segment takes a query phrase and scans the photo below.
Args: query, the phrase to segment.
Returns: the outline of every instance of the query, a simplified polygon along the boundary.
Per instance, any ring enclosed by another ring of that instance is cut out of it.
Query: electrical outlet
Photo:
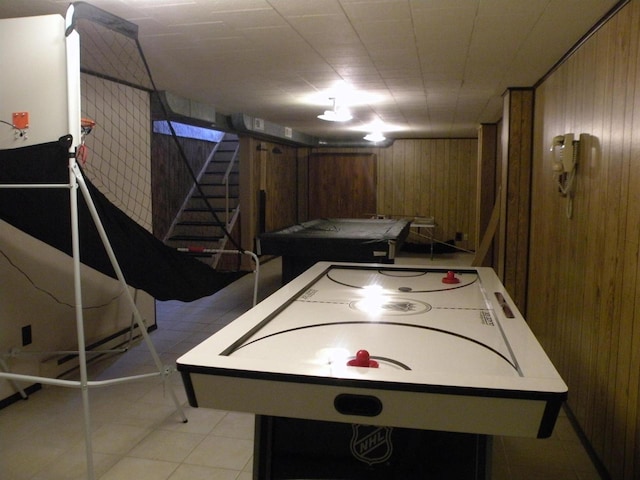
[[[32,343],[32,332],[31,325],[27,325],[22,327],[22,346],[26,346]]]

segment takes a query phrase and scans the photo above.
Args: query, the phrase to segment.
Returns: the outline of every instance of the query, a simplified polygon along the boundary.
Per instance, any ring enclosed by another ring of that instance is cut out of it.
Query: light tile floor
[[[188,423],[182,423],[159,378],[154,378],[90,390],[94,478],[101,480],[247,480],[252,478],[253,416],[241,413],[192,408],[188,406],[179,375],[174,375],[172,383],[188,419]],[[0,477],[4,480],[67,480],[87,478],[81,395],[77,389],[46,386],[25,401],[19,401],[0,411]],[[561,414],[553,436],[545,440],[501,437],[494,438],[493,457],[493,480],[555,480],[592,480],[600,478],[565,414]],[[251,306],[252,278],[248,276],[215,295],[192,303],[159,302],[157,310],[158,329],[150,334],[164,364],[173,365],[179,356],[224,326]],[[103,379],[152,371],[153,363],[146,347],[141,343],[123,354],[90,363],[91,379]],[[442,254],[433,259],[414,255],[398,258],[399,263],[438,265],[469,265],[471,257],[465,254]],[[279,283],[280,262],[275,260],[262,265],[259,298],[263,298],[276,289]]]

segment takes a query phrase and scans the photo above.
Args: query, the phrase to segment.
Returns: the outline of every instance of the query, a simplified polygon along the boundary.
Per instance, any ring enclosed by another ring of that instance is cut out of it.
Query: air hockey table
[[[191,406],[256,413],[254,472],[255,479],[411,479],[490,478],[491,440],[496,434],[540,438],[550,437],[568,389],[492,269],[483,267],[446,269],[396,265],[320,262],[177,360]]]
[[[256,250],[258,255],[271,255],[282,256],[282,280],[285,284],[319,261],[382,263],[394,263],[396,252],[399,251],[410,231],[411,220],[401,219],[365,219],[343,218],[322,218],[296,224],[279,230],[260,234],[256,239]]]

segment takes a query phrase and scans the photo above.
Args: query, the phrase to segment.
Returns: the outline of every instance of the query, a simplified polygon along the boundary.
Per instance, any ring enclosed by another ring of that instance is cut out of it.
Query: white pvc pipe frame
[[[243,254],[251,256],[254,263],[255,267],[253,271],[254,275],[253,300],[252,306],[257,306],[257,296],[259,281],[259,275],[260,265],[258,256],[254,252],[248,251],[235,250],[217,249],[209,249],[205,248],[196,250],[188,248],[177,248],[178,251],[189,253],[190,252],[204,253],[217,254]]]
[[[93,480],[95,476],[94,472],[89,399],[88,388],[103,387],[161,375],[169,393],[183,422],[187,419],[172,387],[168,382],[173,369],[163,365],[151,340],[141,315],[135,303],[91,197],[74,156],[70,156],[69,163],[70,184],[25,184],[0,185],[0,188],[68,188],[70,193],[71,226],[76,328],[77,334],[80,381],[10,373],[6,367],[0,373],[0,377],[8,380],[38,383],[81,389],[83,406],[88,479]],[[151,373],[99,381],[88,381],[84,327],[80,262],[78,214],[78,187],[82,193],[117,277],[123,288],[124,294],[131,306],[133,318],[145,341],[158,371]],[[19,392],[24,397],[23,391]]]
[[[12,373],[0,370],[0,377],[12,381],[25,381],[81,389],[83,408],[87,471],[87,479],[95,480],[91,431],[91,422],[89,398],[89,388],[113,385],[156,376],[164,376],[163,380],[181,418],[184,423],[187,419],[171,385],[168,380],[172,369],[163,365],[150,338],[117,260],[75,158],[76,148],[80,145],[81,134],[80,52],[79,35],[75,30],[66,35],[68,114],[68,130],[74,139],[69,151],[69,184],[7,185],[0,185],[0,188],[68,188],[70,192],[70,201],[75,308],[80,380],[76,381]],[[158,371],[153,373],[96,381],[88,381],[86,361],[86,348],[83,317],[78,217],[78,187],[82,193],[118,279],[122,285],[127,299],[131,303],[133,317],[147,345]],[[65,24],[67,29],[72,24],[74,8],[72,4],[67,11]]]

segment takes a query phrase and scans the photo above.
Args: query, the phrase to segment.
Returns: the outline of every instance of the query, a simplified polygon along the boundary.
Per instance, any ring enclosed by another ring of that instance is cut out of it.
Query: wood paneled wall
[[[478,143],[477,139],[428,139],[410,140],[396,140],[391,147],[378,150],[378,213],[408,216],[433,216],[438,224],[437,233],[438,240],[445,241],[455,239],[456,231],[465,234],[467,239],[456,243],[460,247],[475,251],[476,235],[476,197],[477,157]]]
[[[568,404],[598,456],[615,479],[640,479],[640,266],[639,257],[640,242],[640,0],[632,0],[590,38],[536,89],[530,264],[527,320],[569,386]],[[550,146],[553,136],[567,133],[582,134],[572,217],[567,216],[567,199],[561,196],[553,179]]]
[[[265,227],[266,231],[275,230],[289,226],[297,222],[297,212],[295,200],[297,195],[297,177],[295,148],[281,146],[276,149],[281,153],[274,153],[272,147],[265,152],[261,160],[264,166],[263,172],[264,180],[263,189],[266,195],[266,220]]]
[[[487,244],[486,252],[479,253],[481,246],[485,236],[495,239],[496,229],[492,229],[490,223],[495,208],[499,208],[499,199],[498,194],[500,185],[500,181],[496,173],[497,167],[498,137],[498,124],[483,124],[478,130],[478,154],[477,191],[478,195],[476,205],[476,245],[477,251],[476,258],[479,254],[483,257],[478,259],[478,266],[492,266],[494,261],[494,253],[491,244]]]
[[[436,238],[441,241],[454,240],[456,232],[466,234],[467,240],[456,242],[457,246],[470,250],[476,250],[476,192],[477,158],[478,140],[473,139],[400,139],[393,142],[391,146],[384,148],[322,148],[314,151],[326,153],[374,153],[377,158],[377,213],[395,217],[433,216],[437,223]],[[409,241],[424,241],[424,239],[410,237]]]
[[[529,243],[530,196],[532,153],[533,107],[533,88],[517,88],[508,90],[504,96],[504,107],[502,123],[503,147],[501,160],[500,205],[501,210],[499,230],[499,252],[497,260],[497,273],[519,309],[525,312],[528,269]]]
[[[240,136],[240,189],[241,229],[242,235],[241,244],[244,249],[255,251],[255,237],[260,233],[261,216],[264,216],[264,231],[270,231],[285,227],[298,221],[297,203],[296,199],[299,195],[297,156],[296,148],[279,145],[245,136]],[[263,194],[264,205],[261,205],[261,190]],[[249,262],[244,262],[244,266],[251,266]]]
[[[361,218],[375,214],[377,209],[376,198],[376,155],[369,153],[314,153],[308,157],[308,212],[310,218]]]

